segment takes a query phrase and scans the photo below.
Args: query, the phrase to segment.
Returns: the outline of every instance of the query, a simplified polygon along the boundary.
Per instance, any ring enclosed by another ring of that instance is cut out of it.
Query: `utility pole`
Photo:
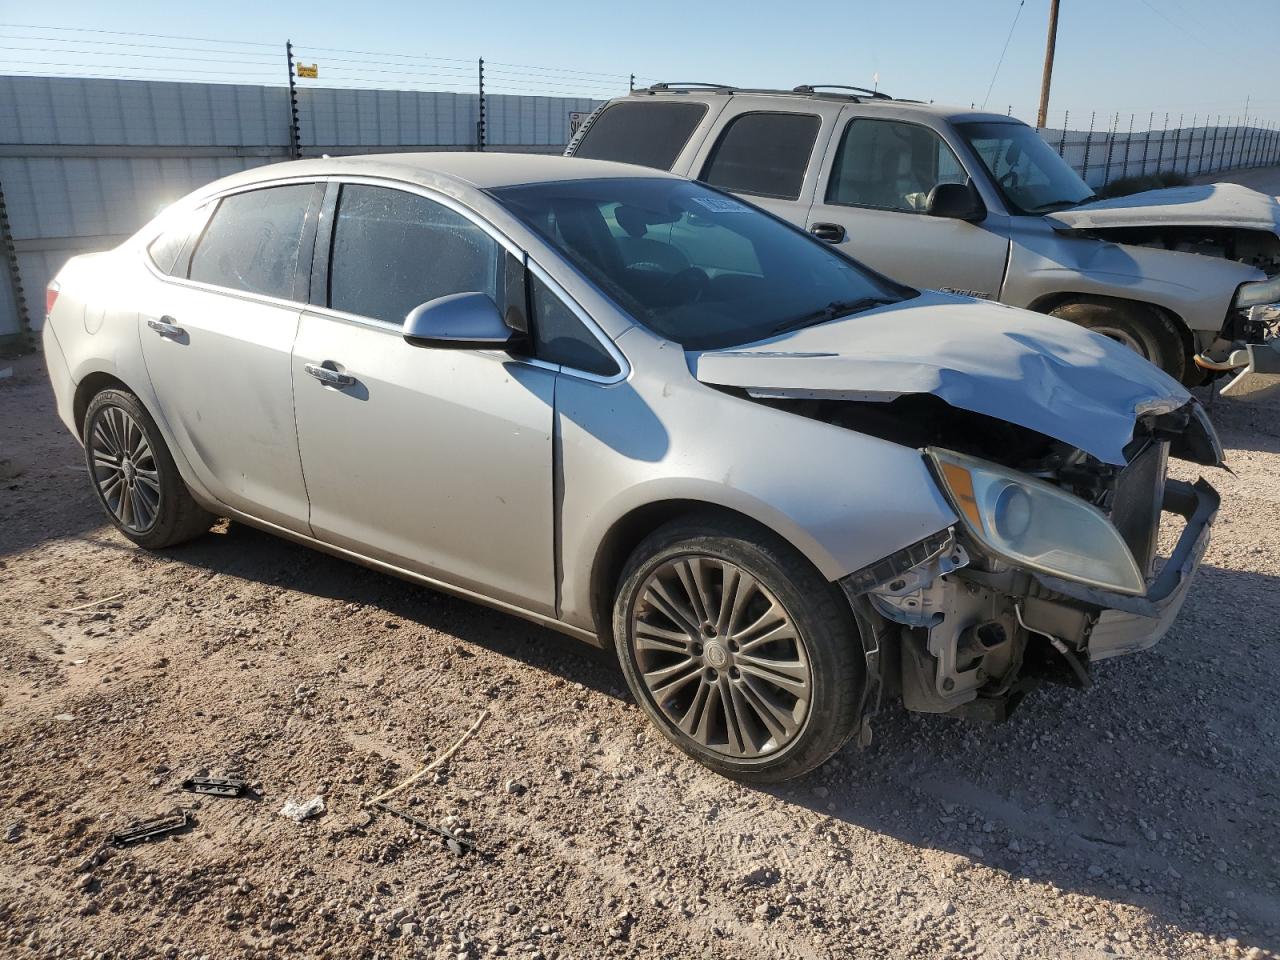
[[[1037,128],[1043,128],[1046,124],[1057,33],[1060,0],[1050,0],[1050,14],[1042,81],[1039,109],[1037,117]]]

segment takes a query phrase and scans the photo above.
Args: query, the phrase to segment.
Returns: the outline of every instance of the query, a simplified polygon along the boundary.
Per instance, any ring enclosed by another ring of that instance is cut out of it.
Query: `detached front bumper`
[[[1121,594],[1042,574],[1035,574],[1036,581],[1050,592],[1096,609],[1099,615],[1088,637],[1089,660],[1096,661],[1149,648],[1162,638],[1178,615],[1207,548],[1220,503],[1220,496],[1207,481],[1200,479],[1193,484],[1174,480],[1166,481],[1162,510],[1184,516],[1186,525],[1175,547],[1160,573],[1150,581],[1146,594],[1139,596]]]

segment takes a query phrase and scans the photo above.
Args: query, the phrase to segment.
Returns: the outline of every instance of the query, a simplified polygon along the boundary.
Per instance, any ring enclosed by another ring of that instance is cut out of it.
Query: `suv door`
[[[841,130],[832,139],[805,226],[812,232],[840,246],[853,257],[892,278],[916,287],[942,289],[998,300],[1008,254],[1008,238],[978,223],[931,216],[924,210],[931,189],[941,183],[965,183],[968,172],[938,132],[918,122],[857,116],[855,107],[845,107]]]
[[[212,495],[229,507],[298,532],[307,532],[307,496],[299,463],[294,419],[290,358],[302,303],[306,300],[306,269],[298,271],[299,256],[308,265],[322,186],[309,182],[253,189],[221,197],[204,227],[190,239],[160,237],[149,251],[157,281],[148,285],[139,324],[143,355],[162,417],[200,483]]]
[[[318,241],[312,304],[302,315],[293,361],[299,447],[311,505],[310,522],[317,539],[437,580],[542,613],[555,613],[552,435],[555,368],[490,350],[418,348],[402,339],[402,319],[416,305],[451,293],[481,291],[503,305],[508,271],[522,275],[521,261],[450,200],[370,182],[331,184]]]

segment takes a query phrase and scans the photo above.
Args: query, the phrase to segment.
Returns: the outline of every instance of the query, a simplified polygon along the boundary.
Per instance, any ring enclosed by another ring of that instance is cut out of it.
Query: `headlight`
[[[1244,283],[1238,288],[1234,303],[1236,308],[1243,308],[1280,302],[1280,275],[1267,280]]]
[[[1056,487],[992,463],[949,451],[932,448],[927,450],[949,498],[972,535],[991,552],[1019,566],[1114,591],[1135,594],[1145,593],[1145,581],[1126,543],[1110,520],[1096,507]]]

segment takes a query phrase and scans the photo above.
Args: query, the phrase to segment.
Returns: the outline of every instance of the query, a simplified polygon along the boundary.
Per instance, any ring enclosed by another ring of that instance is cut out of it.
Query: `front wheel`
[[[852,615],[841,594],[800,553],[776,535],[747,521],[713,518],[672,521],[657,530],[636,548],[624,570],[614,606],[613,623],[618,656],[631,691],[658,728],[683,751],[717,772],[745,781],[765,783],[796,777],[820,765],[845,743],[856,729],[863,676],[863,656]]]
[[[107,389],[97,394],[88,404],[83,425],[83,440],[88,470],[97,496],[114,525],[131,540],[141,546],[154,549],[170,546],[193,538],[207,531],[215,518],[194,502],[153,420],[134,394],[118,389]]]

